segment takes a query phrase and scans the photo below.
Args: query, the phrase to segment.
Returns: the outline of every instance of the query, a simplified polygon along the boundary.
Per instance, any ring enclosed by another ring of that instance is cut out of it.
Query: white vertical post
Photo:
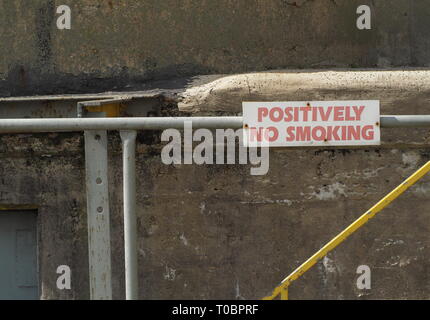
[[[126,297],[127,300],[138,300],[138,264],[137,241],[137,227],[136,204],[136,190],[135,165],[136,167],[135,158],[136,140],[137,132],[133,130],[120,131],[123,147],[123,182],[124,228],[125,262],[125,275]]]
[[[85,150],[86,172],[87,206],[88,232],[89,258],[90,294],[91,300],[112,300],[111,275],[111,257],[110,234],[110,223],[108,181],[107,169],[108,165],[107,146],[107,131],[100,131],[91,130],[85,132]]]

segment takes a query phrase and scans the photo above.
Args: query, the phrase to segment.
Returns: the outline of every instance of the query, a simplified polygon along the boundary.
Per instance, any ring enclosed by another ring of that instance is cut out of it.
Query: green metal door
[[[34,211],[0,211],[0,299],[3,300],[15,299],[22,300],[39,299],[37,257],[37,241],[36,230],[37,216]]]

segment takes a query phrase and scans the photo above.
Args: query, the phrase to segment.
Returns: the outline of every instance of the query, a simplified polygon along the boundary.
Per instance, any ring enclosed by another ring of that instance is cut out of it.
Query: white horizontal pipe
[[[422,127],[430,127],[430,115],[385,115],[381,117],[381,127],[388,128],[413,127],[417,128]]]
[[[242,127],[242,117],[134,117],[132,118],[63,118],[23,119],[0,119],[0,133],[18,133],[41,132],[69,132],[91,130],[160,130],[172,128],[173,129],[183,129],[185,120],[192,122],[193,128],[205,128],[209,129],[224,128],[229,128],[234,129]]]
[[[205,128],[209,129],[224,128],[238,129],[243,126],[243,117],[139,117],[134,117],[132,118],[70,118],[18,119],[0,119],[0,133],[20,133],[43,132],[69,132],[89,130],[161,130],[170,128],[183,129],[185,120],[192,122],[193,128]],[[381,116],[381,127],[389,128],[402,127],[430,127],[430,115],[388,115],[386,116]]]

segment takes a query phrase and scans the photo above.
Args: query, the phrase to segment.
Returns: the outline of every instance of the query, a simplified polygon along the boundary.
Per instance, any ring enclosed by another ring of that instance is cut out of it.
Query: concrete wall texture
[[[251,0],[207,0],[197,1],[175,0],[111,0],[32,0],[0,0],[0,95],[25,95],[29,94],[90,92],[120,88],[156,79],[212,73],[232,73],[284,68],[299,68],[429,66],[430,7],[426,1],[401,0],[389,1],[334,0]],[[368,3],[372,10],[372,30],[356,29],[357,6]],[[56,8],[65,3],[72,9],[72,30],[58,30]]]
[[[137,169],[140,299],[258,299],[269,293],[278,282],[351,222],[426,161],[430,160],[430,150],[424,146],[407,148],[400,146],[374,149],[300,150],[271,150],[269,175],[257,177],[249,175],[249,166],[242,165],[218,166],[197,166],[193,165],[167,166],[161,163],[157,146],[138,143]],[[0,203],[35,203],[39,206],[40,258],[42,298],[89,299],[85,193],[82,188],[85,182],[83,139],[81,135],[53,134],[49,135],[1,136],[0,181]],[[395,299],[429,299],[429,277],[428,262],[430,254],[428,212],[430,180],[426,178],[310,270],[306,275],[291,286],[290,297],[296,299]],[[114,298],[124,298],[121,154],[119,139],[114,136],[110,145],[110,185]],[[59,291],[56,287],[56,267],[65,264],[72,268],[72,290]],[[357,268],[367,264],[372,270],[372,290],[361,291],[356,288]],[[417,135],[424,132],[412,130]]]
[[[356,72],[286,71],[256,73],[227,77],[187,79],[176,100],[167,105],[176,115],[240,114],[240,100],[322,100],[381,99],[382,114],[427,114],[430,97],[429,71],[387,71],[363,72],[354,68],[428,67],[430,63],[430,5],[427,1],[271,0],[133,1],[46,1],[0,0],[0,96],[92,92],[147,87],[155,80],[206,74],[228,74],[286,68],[327,69],[343,67]],[[430,160],[429,133],[427,129],[383,129],[381,147],[342,149],[273,149],[270,153],[270,170],[266,176],[250,176],[248,165],[185,165],[165,166],[160,159],[159,133],[139,133],[137,167],[140,299],[258,299],[268,294],[285,276],[426,161]],[[52,134],[0,135],[0,204],[34,204],[38,206],[41,295],[43,299],[89,299],[87,231],[83,134]],[[290,297],[296,299],[430,299],[429,182],[428,176],[315,266],[290,288]],[[110,187],[114,299],[124,298],[121,147],[118,133],[110,133]],[[355,28],[356,7],[367,3],[372,9],[372,30],[360,31]],[[56,30],[55,7],[66,3],[72,8],[72,30]],[[60,291],[56,286],[56,267],[65,264],[72,268],[72,289]],[[357,290],[356,271],[359,265],[368,265],[372,272],[372,290]]]

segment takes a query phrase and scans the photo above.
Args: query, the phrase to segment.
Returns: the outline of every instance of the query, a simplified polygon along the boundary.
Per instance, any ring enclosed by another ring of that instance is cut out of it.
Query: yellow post
[[[282,289],[281,292],[281,300],[288,300],[288,287],[286,287]]]
[[[285,294],[284,291],[288,290],[288,286],[302,275],[313,266],[313,265],[341,243],[350,235],[353,233],[398,197],[430,171],[430,161],[423,166],[392,191],[345,229],[329,242],[282,281],[280,285],[274,289],[273,294],[262,299],[265,300],[273,300],[279,295],[281,295],[281,300]]]

